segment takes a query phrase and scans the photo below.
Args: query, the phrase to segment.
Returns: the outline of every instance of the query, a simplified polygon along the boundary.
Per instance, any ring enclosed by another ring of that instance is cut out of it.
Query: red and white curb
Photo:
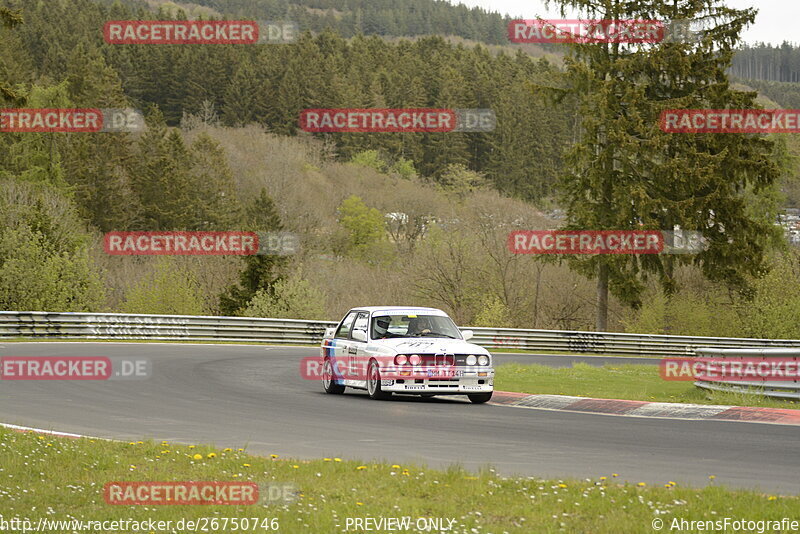
[[[554,410],[611,415],[676,419],[751,422],[800,425],[800,410],[753,407],[746,407],[719,405],[706,405],[591,398],[568,396],[539,394],[535,395],[511,392],[494,391],[491,404],[524,408]]]

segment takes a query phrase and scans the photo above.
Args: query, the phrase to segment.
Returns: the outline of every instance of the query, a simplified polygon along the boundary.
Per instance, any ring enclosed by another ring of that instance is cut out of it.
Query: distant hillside
[[[176,5],[185,5],[187,14],[201,6],[229,16],[243,16],[265,20],[286,19],[296,21],[302,28],[317,32],[330,28],[345,37],[350,37],[360,33],[367,35],[393,36],[452,35],[489,44],[508,44],[507,27],[510,18],[479,8],[469,8],[463,5],[454,5],[442,0],[195,0],[191,2],[158,0],[121,0],[124,5],[151,8],[157,4]],[[103,0],[110,4],[118,0]]]

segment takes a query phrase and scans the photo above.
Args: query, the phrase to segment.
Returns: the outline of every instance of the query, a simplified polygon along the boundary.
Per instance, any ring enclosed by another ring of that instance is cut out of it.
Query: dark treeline
[[[478,8],[469,8],[462,5],[453,5],[443,0],[193,0],[192,4],[208,7],[221,14],[265,20],[291,20],[298,23],[301,28],[317,32],[327,29],[334,31],[345,37],[352,37],[358,34],[388,36],[415,36],[436,34],[457,36],[491,44],[507,44],[507,26],[510,18]],[[121,0],[127,5],[135,7],[147,7],[146,3],[141,0]],[[119,0],[102,0],[111,3]]]
[[[800,49],[787,42],[777,46],[760,43],[754,46],[745,46],[735,55],[730,72],[733,76],[744,79],[748,79],[781,82],[800,82]]]
[[[184,114],[196,114],[210,107],[217,111],[224,125],[237,126],[253,122],[264,125],[271,133],[296,135],[300,110],[307,108],[372,107],[418,107],[491,108],[497,113],[498,127],[493,133],[401,134],[327,134],[335,143],[340,157],[346,159],[365,149],[379,150],[389,159],[411,159],[420,175],[436,179],[449,164],[463,164],[486,175],[500,191],[534,202],[553,194],[564,146],[569,142],[572,119],[567,105],[557,108],[531,90],[531,80],[544,83],[558,72],[550,63],[520,53],[492,55],[484,48],[455,46],[436,36],[409,42],[389,43],[380,38],[359,36],[349,40],[329,31],[313,36],[306,32],[297,43],[289,45],[106,45],[102,39],[102,23],[109,19],[152,18],[154,14],[120,5],[106,6],[87,0],[58,0],[25,5],[26,22],[7,38],[7,51],[0,61],[9,78],[19,83],[47,85],[67,80],[105,76],[104,84],[117,77],[128,102],[144,111],[156,105],[170,126],[178,126]],[[109,100],[109,95],[97,94],[98,100]],[[8,0],[5,4],[20,6],[18,1]],[[98,105],[104,102],[81,102],[85,105]]]

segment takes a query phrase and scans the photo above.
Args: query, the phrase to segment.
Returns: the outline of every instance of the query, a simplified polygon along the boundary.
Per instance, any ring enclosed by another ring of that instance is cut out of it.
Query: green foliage
[[[444,170],[437,181],[437,185],[446,191],[453,193],[462,198],[467,194],[475,191],[487,185],[485,178],[481,173],[473,171],[462,164],[450,164]]]
[[[133,286],[126,292],[125,299],[120,310],[126,313],[151,314],[186,315],[200,315],[204,313],[202,297],[199,292],[198,284],[193,274],[187,270],[179,267],[174,259],[170,257],[164,257],[158,259],[154,266]]]
[[[570,151],[562,188],[569,229],[592,230],[645,228],[672,231],[676,227],[702,233],[709,243],[708,249],[697,256],[653,255],[603,255],[567,258],[574,270],[598,279],[598,330],[605,329],[608,291],[633,307],[640,306],[647,276],[656,277],[667,294],[676,291],[675,266],[694,262],[707,278],[741,291],[747,290],[748,280],[763,268],[764,255],[774,236],[773,223],[748,211],[746,191],[762,192],[771,188],[780,174],[772,159],[773,143],[763,137],[725,134],[694,135],[668,134],[657,127],[661,110],[679,108],[747,109],[755,107],[755,94],[732,90],[724,77],[743,28],[755,19],[754,9],[736,10],[725,7],[720,0],[702,3],[632,2],[601,6],[590,0],[569,0],[560,3],[615,19],[639,19],[657,14],[660,18],[693,20],[713,18],[714,24],[699,43],[663,43],[646,47],[627,44],[570,44],[566,80],[576,98],[581,119],[581,138]]]
[[[239,276],[239,282],[228,287],[220,296],[220,309],[224,315],[235,315],[240,313],[254,297],[259,292],[273,294],[275,284],[281,279],[286,268],[287,261],[285,257],[274,255],[260,254],[243,257],[245,265]],[[245,228],[250,231],[261,232],[278,232],[284,229],[274,201],[268,196],[266,189],[261,189],[259,195],[252,200],[245,208]]]
[[[409,180],[417,177],[417,172],[413,162],[414,161],[401,157],[389,168],[390,172],[396,174],[404,179]]]
[[[626,331],[636,333],[721,337],[736,337],[741,335],[741,322],[734,306],[716,291],[707,291],[702,293],[686,290],[668,296],[660,292],[654,292],[645,299],[641,308],[634,313],[634,317],[625,322]]]
[[[20,92],[14,88],[14,83],[3,78],[6,73],[4,71],[4,61],[0,60],[0,103],[4,102],[8,102],[21,105],[24,103],[24,98]],[[20,10],[13,10],[0,5],[0,29],[9,28],[13,28],[18,25],[24,23],[24,19]]]
[[[752,302],[744,303],[741,309],[742,322],[744,328],[743,335],[749,337],[779,339],[800,339],[800,269],[800,263],[797,252],[776,258],[773,262],[771,270],[764,276],[755,282],[755,296]]]
[[[105,299],[103,284],[91,263],[86,249],[79,249],[74,252],[58,252],[45,235],[25,225],[14,229],[5,228],[0,235],[0,309],[8,310],[78,312],[101,310]]]
[[[258,291],[241,315],[251,317],[305,319],[324,319],[326,315],[326,298],[323,292],[315,287],[298,273],[276,282],[272,291],[262,290]]]
[[[385,172],[387,166],[385,161],[382,158],[377,150],[366,150],[368,151],[363,151],[356,154],[350,159],[350,163],[370,168],[382,173]]]
[[[338,209],[340,225],[344,228],[348,236],[348,250],[358,256],[366,255],[371,246],[386,240],[386,233],[384,216],[379,210],[367,206],[360,197],[353,195],[344,200]]]
[[[507,305],[497,296],[490,296],[485,299],[478,313],[472,322],[472,326],[483,327],[508,328],[513,327],[513,323],[510,311]]]

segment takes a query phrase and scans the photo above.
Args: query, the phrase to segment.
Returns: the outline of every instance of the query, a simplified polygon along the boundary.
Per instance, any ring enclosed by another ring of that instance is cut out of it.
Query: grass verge
[[[800,409],[800,402],[765,398],[754,395],[724,392],[709,392],[696,387],[690,382],[662,380],[657,365],[609,364],[599,367],[578,363],[569,368],[556,368],[535,364],[510,364],[496,365],[495,390],[536,394],[550,394],[646,401],[747,406]]]
[[[777,496],[748,491],[735,491],[713,485],[698,490],[665,482],[657,487],[618,482],[613,473],[595,480],[549,480],[500,477],[488,467],[476,475],[456,467],[443,471],[408,465],[343,461],[335,458],[306,461],[248,455],[242,448],[223,449],[152,442],[123,443],[85,439],[60,438],[0,429],[0,514],[5,521],[13,518],[98,521],[128,518],[139,521],[211,518],[276,518],[282,533],[343,533],[348,517],[397,517],[454,519],[452,533],[521,533],[576,532],[587,533],[652,532],[653,519],[661,519],[668,526],[673,519],[711,520],[726,516],[763,519],[800,518],[800,497]],[[293,501],[245,506],[116,506],[107,505],[102,494],[105,483],[121,481],[192,481],[251,481],[261,484],[291,484],[296,490]]]

